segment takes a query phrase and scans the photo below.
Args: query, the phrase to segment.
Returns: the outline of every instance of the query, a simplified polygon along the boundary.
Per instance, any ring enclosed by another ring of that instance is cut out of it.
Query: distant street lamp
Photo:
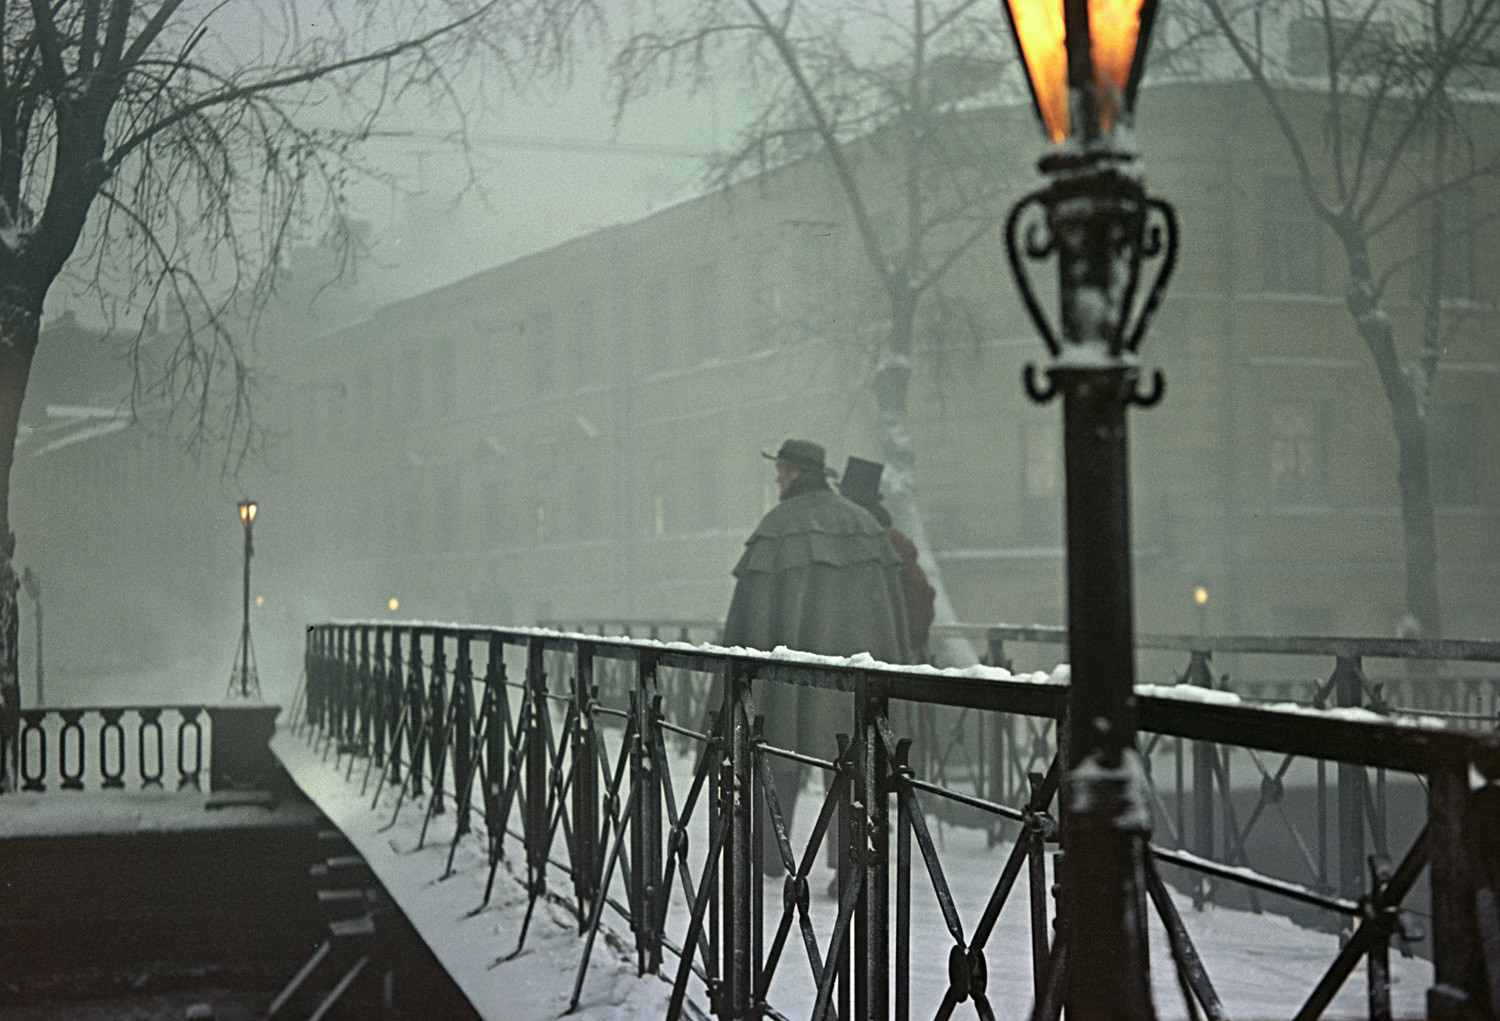
[[[1193,598],[1197,610],[1198,624],[1198,631],[1200,638],[1206,636],[1206,608],[1209,596],[1207,586],[1200,584],[1194,588]]]
[[[21,583],[28,596],[35,602],[36,652],[36,706],[45,707],[44,689],[43,650],[43,609],[41,601],[41,591],[39,578],[30,567],[26,567],[21,578]]]
[[[1064,854],[1059,879],[1060,948],[1052,960],[1064,962],[1062,997],[1070,1021],[1099,1018],[1153,1019],[1149,976],[1145,873],[1150,817],[1136,735],[1132,594],[1125,409],[1132,404],[1150,406],[1163,395],[1163,375],[1154,373],[1149,392],[1141,393],[1136,350],[1176,260],[1176,217],[1169,204],[1146,195],[1129,125],[1157,0],[1005,0],[1009,21],[1026,69],[1035,109],[1056,148],[1039,161],[1048,184],[1017,202],[1006,223],[1007,251],[1023,302],[1053,357],[1042,386],[1030,364],[1024,374],[1025,390],[1039,404],[1063,395],[1069,636],[1071,671],[1061,809]],[[1054,257],[1058,260],[1058,329],[1041,310],[1026,265]],[[1143,263],[1159,257],[1162,262],[1138,301]]]
[[[250,628],[250,561],[253,554],[252,532],[258,506],[256,502],[244,498],[237,506],[244,533],[243,579],[243,618],[242,631],[236,657],[236,666],[232,672],[228,694],[231,698],[237,695],[242,699],[260,698],[258,679],[253,662]]]

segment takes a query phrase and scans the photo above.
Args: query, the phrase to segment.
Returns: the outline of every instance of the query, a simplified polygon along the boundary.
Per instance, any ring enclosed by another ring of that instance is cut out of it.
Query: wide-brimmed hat
[[[830,476],[834,474],[825,464],[826,454],[823,446],[812,441],[799,439],[787,439],[775,454],[762,451],[762,456],[771,460],[781,461],[801,471],[819,472]]]

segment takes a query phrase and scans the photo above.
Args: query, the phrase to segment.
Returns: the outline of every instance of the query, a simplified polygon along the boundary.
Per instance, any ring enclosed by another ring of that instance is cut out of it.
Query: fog
[[[579,48],[566,75],[511,91],[487,80],[484,108],[459,129],[439,105],[408,97],[374,127],[349,186],[351,223],[365,240],[362,258],[342,276],[322,243],[330,224],[314,217],[296,225],[283,283],[251,343],[262,440],[243,462],[214,449],[189,452],[164,407],[146,408],[136,424],[116,414],[129,390],[128,330],[100,314],[110,304],[73,281],[51,293],[13,481],[17,558],[41,579],[47,702],[216,699],[223,696],[239,631],[243,534],[233,506],[242,495],[262,500],[252,563],[252,629],[265,697],[288,700],[298,681],[303,627],[333,617],[529,624],[542,617],[720,619],[743,538],[766,507],[767,466],[756,454],[802,432],[826,444],[835,469],[850,455],[885,459],[869,378],[888,322],[844,198],[815,158],[776,157],[789,171],[701,204],[710,156],[731,150],[770,89],[725,66],[711,89],[666,88],[616,114],[606,68],[624,32]],[[1391,417],[1377,374],[1344,305],[1345,252],[1297,192],[1297,167],[1243,75],[1199,84],[1165,75],[1144,91],[1139,126],[1150,185],[1177,205],[1184,224],[1181,265],[1141,352],[1147,368],[1166,367],[1167,403],[1132,415],[1138,628],[1157,633],[1396,635],[1404,614],[1403,539]],[[959,622],[1064,623],[1059,408],[1026,402],[1018,371],[1047,357],[1017,297],[995,228],[930,296],[914,349],[910,413],[919,474],[913,490],[929,573],[941,576]],[[1439,590],[1448,636],[1500,638],[1495,470],[1500,422],[1493,238],[1486,226],[1462,242],[1463,293],[1439,310],[1450,370],[1432,386]],[[673,351],[694,346],[696,263],[713,258],[717,353],[680,374],[621,373],[616,347],[651,335],[650,293],[669,294]],[[1008,88],[966,97],[999,110],[983,161],[995,168],[999,212],[1041,182],[1033,167],[1045,145],[1004,68]],[[536,344],[573,344],[561,308],[586,286],[601,318],[594,354],[604,378],[535,403]],[[1386,299],[1408,360],[1424,334],[1420,280],[1400,269],[1427,228],[1414,222],[1394,225],[1379,268],[1396,274]],[[621,238],[609,281],[595,284],[582,255],[542,283],[522,283],[517,261],[611,229]],[[818,292],[836,296],[830,325],[792,327],[765,346],[752,339],[760,302],[778,314]],[[400,439],[380,419],[417,366],[436,410]],[[28,705],[36,689],[35,600],[22,595],[22,688]],[[1464,192],[1477,223],[1496,203],[1489,181]],[[863,153],[860,173],[879,174],[895,157]],[[832,234],[841,248],[828,260],[805,238]],[[597,534],[581,523],[580,501],[600,503]],[[1467,116],[1493,119],[1493,98],[1480,98]],[[474,382],[482,373],[502,379],[498,398]],[[835,265],[824,293],[815,289],[820,264]],[[1327,671],[1311,661],[1285,669],[1300,675]],[[987,44],[1010,46],[986,20]],[[628,291],[629,310],[604,308]]]

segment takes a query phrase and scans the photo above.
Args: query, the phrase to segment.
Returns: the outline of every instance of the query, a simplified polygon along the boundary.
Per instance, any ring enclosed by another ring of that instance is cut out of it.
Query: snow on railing
[[[521,850],[530,902],[549,895],[574,911],[586,938],[574,1001],[606,910],[628,920],[642,972],[670,972],[674,987],[670,1017],[681,1016],[689,987],[704,989],[715,1014],[730,1018],[777,1010],[774,991],[801,987],[816,1018],[834,1001],[864,1017],[906,1016],[913,991],[912,955],[947,957],[939,976],[943,1014],[972,998],[986,1017],[986,946],[1019,875],[1029,873],[1032,992],[1043,1003],[1069,963],[1052,938],[1047,852],[1060,841],[1053,806],[1062,779],[1054,745],[1069,676],[1065,667],[1019,675],[997,664],[957,669],[888,666],[866,656],[834,657],[553,630],[371,621],[324,624],[309,629],[305,685],[292,717],[338,758],[365,759],[362,781],[397,797],[426,807],[422,830],[452,807],[452,847],[472,831],[490,848],[490,883],[512,840]],[[1403,913],[1419,875],[1430,875],[1434,995],[1487,997],[1474,955],[1479,932],[1496,923],[1485,878],[1494,874],[1496,827],[1474,831],[1475,812],[1495,799],[1500,736],[1356,706],[1260,705],[1205,684],[1138,687],[1137,711],[1146,762],[1176,744],[1176,807],[1153,785],[1154,819],[1169,839],[1154,848],[1146,884],[1164,926],[1189,1013],[1224,1014],[1212,980],[1157,869],[1163,864],[1218,882],[1311,905],[1342,921],[1347,939],[1303,1003],[1302,1017],[1320,1014],[1361,959],[1369,961],[1371,1016],[1390,1009],[1389,943],[1415,940]],[[1247,839],[1260,817],[1280,812],[1289,766],[1298,762],[1337,772],[1340,827],[1318,830],[1325,861],[1306,883],[1264,874],[1246,857]],[[844,693],[836,754],[824,757],[766,742],[756,708],[768,685]],[[943,822],[979,819],[996,843],[1014,841],[982,906],[958,898],[943,865]],[[1390,833],[1365,803],[1384,800],[1386,769],[1418,774],[1426,785],[1427,820],[1414,835]],[[913,741],[937,711],[971,716],[981,747],[964,769],[943,770],[943,747],[913,757]],[[1236,813],[1229,752],[1285,756],[1278,771],[1263,769],[1259,802],[1247,818]],[[952,942],[948,948],[912,945],[912,886],[924,873]],[[786,765],[823,772],[828,781],[810,831],[792,817]],[[818,931],[808,877],[827,844],[835,855],[832,924]],[[1326,843],[1338,843],[1338,885],[1326,869]],[[1212,838],[1217,811],[1224,812],[1222,850]],[[1376,837],[1376,855],[1364,856],[1366,821]],[[1194,784],[1184,784],[1185,748],[1192,753]],[[1407,848],[1392,870],[1386,847]],[[1189,810],[1197,824],[1191,841],[1182,820]],[[571,893],[548,894],[560,875]],[[1366,770],[1378,773],[1373,798]]]

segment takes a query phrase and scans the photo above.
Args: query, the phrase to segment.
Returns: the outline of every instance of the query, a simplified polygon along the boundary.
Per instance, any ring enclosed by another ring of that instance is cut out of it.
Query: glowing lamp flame
[[[1206,605],[1208,598],[1208,591],[1205,586],[1199,585],[1194,589],[1193,597],[1196,604],[1200,607]]]
[[[1076,128],[1071,122],[1068,85],[1067,8],[1074,3],[1086,4],[1091,74],[1095,87],[1099,131],[1108,133],[1121,113],[1131,109],[1145,38],[1149,33],[1156,0],[1005,0],[1010,23],[1024,62],[1035,105],[1050,140],[1061,143]]]
[[[388,608],[392,613],[399,609],[400,604],[398,599],[392,596],[388,601]]]
[[[237,506],[242,523],[246,526],[253,524],[258,508],[257,503],[247,500],[243,500]]]
[[[1065,31],[1062,0],[1007,0],[1012,26],[1023,58],[1038,112],[1052,141],[1061,142],[1069,132],[1069,120]]]

